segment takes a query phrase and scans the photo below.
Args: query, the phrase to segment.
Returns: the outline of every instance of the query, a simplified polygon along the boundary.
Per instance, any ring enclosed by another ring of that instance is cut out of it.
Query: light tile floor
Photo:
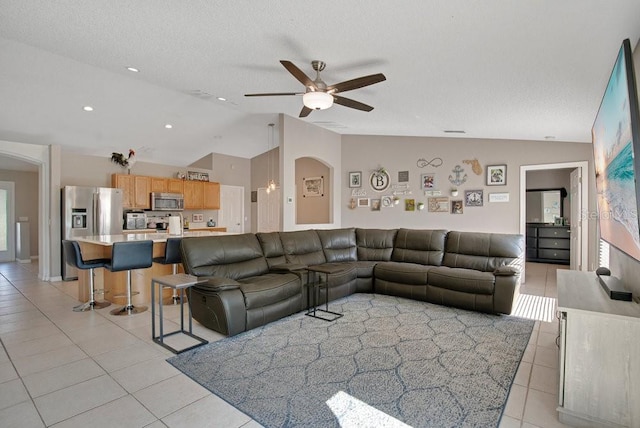
[[[37,280],[37,264],[2,263],[0,267],[0,410],[0,427],[148,427],[239,427],[254,428],[260,425],[182,374],[165,361],[172,353],[151,341],[151,317],[149,311],[129,317],[116,317],[109,314],[113,306],[92,312],[76,313],[70,309],[77,304],[77,284],[73,282],[45,282]],[[556,334],[558,322],[536,322],[536,326],[513,385],[500,427],[553,427],[564,426],[558,422],[556,408],[558,387]],[[521,292],[538,296],[556,297],[556,265],[526,264],[527,281]],[[179,328],[179,306],[165,305],[165,328],[169,331]],[[210,341],[219,340],[222,336],[201,326],[195,322],[194,333]],[[174,346],[180,347],[179,337]]]

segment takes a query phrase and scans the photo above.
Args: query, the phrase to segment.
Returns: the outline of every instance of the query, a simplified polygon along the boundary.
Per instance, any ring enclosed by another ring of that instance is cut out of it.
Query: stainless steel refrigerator
[[[72,240],[78,237],[101,235],[121,234],[123,230],[123,200],[122,189],[96,187],[66,186],[61,190],[62,228],[62,238]],[[63,251],[62,256],[62,276],[64,280],[72,280],[77,279],[77,269],[67,264],[65,255]]]

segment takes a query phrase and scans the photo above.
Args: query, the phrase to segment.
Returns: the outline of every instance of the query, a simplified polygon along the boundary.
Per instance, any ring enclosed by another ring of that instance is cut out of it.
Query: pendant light
[[[268,155],[267,164],[267,175],[268,181],[266,189],[266,192],[269,193],[274,190],[275,190],[276,186],[275,182],[272,177],[272,171],[271,150],[274,143],[274,123],[269,123],[268,126],[268,146],[267,157]]]

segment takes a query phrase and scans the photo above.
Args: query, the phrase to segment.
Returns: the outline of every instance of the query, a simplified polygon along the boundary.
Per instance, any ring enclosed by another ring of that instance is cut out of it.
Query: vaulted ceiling
[[[590,142],[590,130],[621,41],[629,37],[634,47],[640,37],[640,0],[526,0],[522,1],[488,0],[326,1],[280,0],[276,1],[164,0],[0,0],[0,140],[39,144],[59,144],[66,150],[101,156],[136,149],[138,160],[184,166],[211,152],[250,158],[268,149],[268,124],[276,121],[278,112],[297,117],[303,104],[300,96],[246,98],[245,92],[302,92],[304,87],[278,63],[288,59],[314,79],[310,61],[317,59],[327,62],[322,78],[330,84],[369,74],[385,73],[387,81],[343,94],[375,108],[368,113],[336,105],[327,110],[313,112],[304,120],[343,134],[433,136],[453,135],[446,131],[465,131],[456,137]],[[82,110],[90,104],[92,112]]]

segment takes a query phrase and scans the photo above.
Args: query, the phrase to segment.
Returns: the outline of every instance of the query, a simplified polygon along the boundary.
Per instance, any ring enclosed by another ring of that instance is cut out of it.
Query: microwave
[[[184,209],[184,198],[183,194],[171,193],[160,193],[152,192],[151,195],[151,210],[156,211],[180,211]]]

